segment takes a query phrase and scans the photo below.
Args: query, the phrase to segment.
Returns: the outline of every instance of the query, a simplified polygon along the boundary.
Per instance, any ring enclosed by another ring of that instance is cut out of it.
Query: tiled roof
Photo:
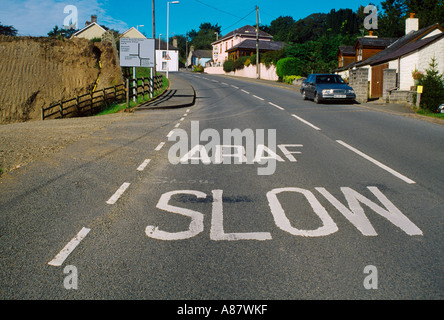
[[[215,42],[212,43],[214,44],[223,41],[235,35],[248,36],[256,36],[256,27],[254,27],[250,25],[247,25],[230,32]],[[273,36],[259,29],[259,38],[270,38],[270,40]]]
[[[268,51],[281,50],[284,45],[284,43],[279,41],[259,41],[259,49],[262,50],[270,50]],[[247,39],[227,50],[227,52],[236,50],[237,49],[256,49],[256,40],[254,39]]]

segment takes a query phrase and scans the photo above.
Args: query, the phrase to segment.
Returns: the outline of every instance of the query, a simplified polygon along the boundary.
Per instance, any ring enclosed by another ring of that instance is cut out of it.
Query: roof
[[[212,58],[212,50],[196,50],[192,51],[192,56],[200,58]]]
[[[218,43],[236,35],[255,37],[256,35],[256,27],[254,27],[250,25],[247,25],[230,32],[221,38],[214,42],[212,43],[214,44]],[[259,38],[268,38],[272,40],[273,36],[259,29],[258,36],[259,34]]]
[[[355,51],[354,46],[339,46],[338,51],[339,52],[343,54],[341,55],[351,55],[355,56],[356,54],[356,49]]]
[[[72,35],[71,38],[74,37],[78,36],[81,33],[90,28],[94,26],[96,26],[103,30],[105,33],[106,31],[106,30],[95,22],[93,22],[91,23],[87,26],[79,30]]]
[[[362,38],[358,38],[355,44],[354,49],[358,46],[367,47],[372,47],[385,48],[397,40],[396,38],[387,38],[367,37],[360,37]]]
[[[405,35],[397,40],[385,49],[376,54],[369,58],[364,61],[359,61],[361,62],[356,63],[356,67],[367,65],[372,65],[376,61],[381,61],[384,57],[389,55],[406,45],[414,42],[431,32],[432,30],[437,29],[444,31],[443,27],[440,27],[438,23],[421,29],[417,31],[413,31]]]
[[[259,50],[275,51],[280,50],[284,46],[284,42],[276,41],[259,41]],[[237,49],[256,49],[256,40],[254,39],[247,39],[243,41],[227,50],[225,51],[229,52],[234,51]]]
[[[161,40],[160,41],[160,49],[159,46],[159,41],[157,38],[155,41],[155,50],[167,50],[167,43],[165,41]],[[168,50],[178,50],[178,48],[170,44],[168,46]]]
[[[442,33],[437,35],[420,40],[407,44],[401,47],[397,50],[395,50],[380,56],[379,58],[371,62],[370,65],[376,65],[396,59],[403,56],[420,49],[430,44],[431,43],[444,38],[444,33]]]
[[[127,34],[132,33],[134,34],[136,38],[146,38],[146,36],[142,34],[139,30],[133,27],[131,27],[131,28],[122,33],[120,37],[123,38],[125,38]],[[134,39],[134,36],[133,37]]]

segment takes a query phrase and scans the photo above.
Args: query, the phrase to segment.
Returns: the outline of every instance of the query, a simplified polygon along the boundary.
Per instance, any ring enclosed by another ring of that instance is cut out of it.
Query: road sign
[[[155,68],[155,44],[154,39],[127,38],[126,38],[120,38],[120,67],[144,67]]]

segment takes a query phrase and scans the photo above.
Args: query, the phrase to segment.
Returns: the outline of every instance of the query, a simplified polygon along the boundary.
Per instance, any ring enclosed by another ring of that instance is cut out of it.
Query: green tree
[[[436,112],[437,107],[444,101],[444,74],[439,74],[438,67],[438,63],[436,62],[436,58],[432,58],[432,60],[429,65],[429,69],[427,69],[425,76],[418,83],[423,86],[423,92],[421,95],[421,100],[420,107],[427,110],[431,112]]]
[[[270,26],[265,26],[262,30],[272,35],[274,41],[280,41],[287,42],[292,41],[294,28],[296,21],[290,16],[281,16],[270,22]]]
[[[17,34],[17,30],[12,26],[8,26],[2,25],[0,22],[0,35],[12,36],[16,36]]]
[[[198,31],[192,30],[188,32],[190,39],[190,45],[193,45],[196,50],[199,49],[208,50],[212,49],[212,42],[216,41],[216,33],[220,35],[221,28],[218,24],[214,25],[208,23],[201,23]]]
[[[56,25],[50,32],[47,33],[48,37],[69,38],[78,30],[71,29],[67,29],[63,28],[59,29],[60,28]]]

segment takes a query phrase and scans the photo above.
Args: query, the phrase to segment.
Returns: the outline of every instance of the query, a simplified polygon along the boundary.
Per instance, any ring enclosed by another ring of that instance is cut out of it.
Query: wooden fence
[[[101,111],[107,106],[112,103],[124,102],[126,98],[127,104],[134,97],[149,95],[154,92],[162,88],[163,84],[163,80],[162,76],[155,76],[152,82],[149,77],[144,77],[133,79],[127,79],[125,84],[117,85],[74,97],[70,99],[64,100],[54,103],[47,107],[42,107],[42,120],[49,119],[86,116],[93,115]]]

